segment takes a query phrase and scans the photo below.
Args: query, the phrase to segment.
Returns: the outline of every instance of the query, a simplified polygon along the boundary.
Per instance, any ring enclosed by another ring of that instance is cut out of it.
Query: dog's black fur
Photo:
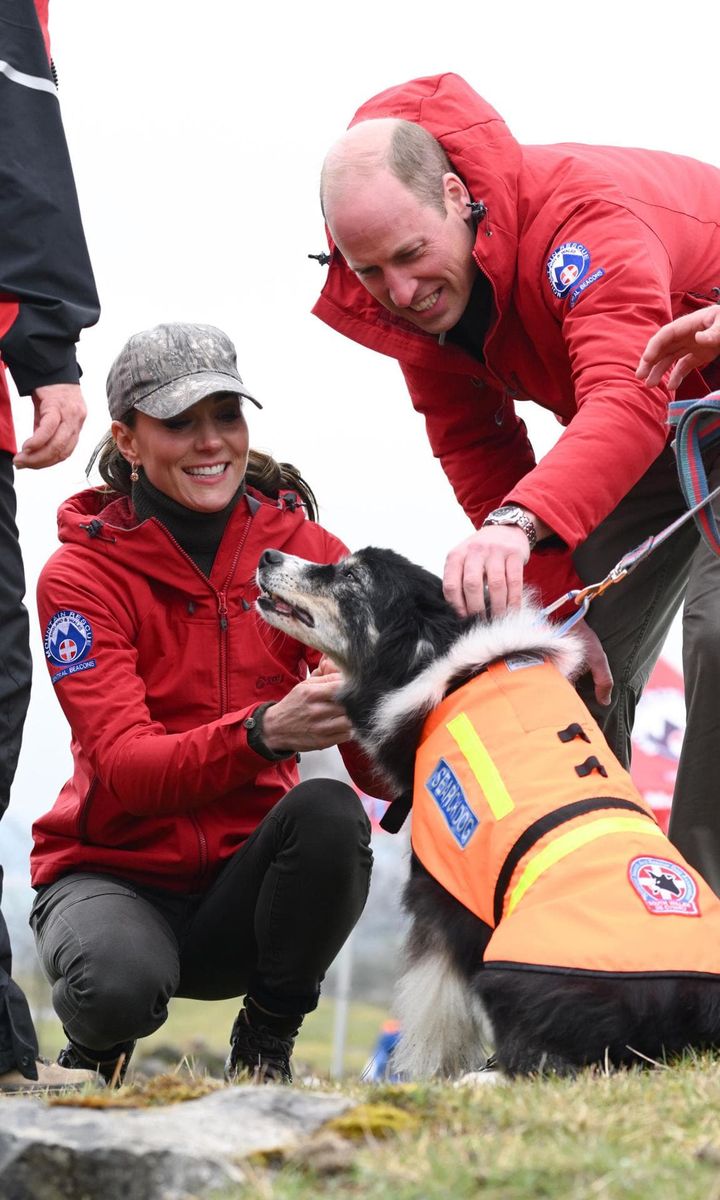
[[[639,977],[587,976],[528,970],[493,969],[483,965],[483,954],[493,930],[451,897],[414,857],[404,900],[412,920],[407,949],[406,1013],[400,1013],[405,1025],[416,1025],[405,1064],[415,1071],[449,1074],[482,1066],[486,1057],[484,1014],[489,1018],[497,1063],[510,1076],[546,1070],[568,1073],[587,1065],[635,1065],[672,1056],[688,1048],[708,1048],[720,1045],[720,979],[716,977]],[[431,663],[447,654],[478,621],[461,619],[444,599],[440,579],[391,551],[367,548],[334,565],[316,565],[267,550],[257,573],[262,594],[257,605],[264,618],[337,660],[348,681],[341,696],[362,744],[398,796],[412,787],[414,753],[429,707],[422,707],[386,729],[377,721],[388,698],[416,679]],[[462,1020],[457,1017],[457,994],[445,1016],[442,1010],[452,977],[467,994]],[[465,682],[474,672],[468,666],[446,680],[447,692]],[[422,998],[420,1017],[413,1012],[413,990],[433,993]],[[421,1044],[434,1038],[448,1042],[436,1048]],[[455,1020],[464,1029],[456,1038],[452,1026]]]

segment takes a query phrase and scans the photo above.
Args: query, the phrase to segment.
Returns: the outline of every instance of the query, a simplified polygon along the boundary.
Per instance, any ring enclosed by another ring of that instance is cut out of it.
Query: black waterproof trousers
[[[12,456],[6,452],[0,452],[0,818],[7,808],[20,750],[23,726],[30,697],[31,669],[27,613],[23,603],[25,588],[24,573],[16,523],[16,499],[13,480]],[[28,1078],[37,1079],[36,1061],[38,1052],[37,1038],[25,996],[11,978],[12,962],[10,939],[5,921],[0,910],[0,1074],[17,1068]],[[0,866],[0,903],[2,898],[3,873]],[[0,828],[0,850],[2,842],[2,832]]]

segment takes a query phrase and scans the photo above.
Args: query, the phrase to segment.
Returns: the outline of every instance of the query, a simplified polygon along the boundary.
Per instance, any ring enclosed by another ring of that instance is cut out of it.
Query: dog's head
[[[368,663],[382,661],[388,677],[396,676],[400,669],[405,677],[444,649],[464,624],[444,598],[440,579],[392,551],[368,547],[332,564],[317,564],[270,549],[262,554],[256,577],[261,593],[256,607],[267,622],[331,657],[351,679],[358,679]]]

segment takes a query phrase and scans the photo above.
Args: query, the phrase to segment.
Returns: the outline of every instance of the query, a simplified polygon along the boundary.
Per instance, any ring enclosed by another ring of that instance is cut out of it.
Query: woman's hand
[[[275,752],[285,749],[301,752],[324,749],[349,741],[353,736],[353,729],[344,707],[336,701],[336,697],[343,683],[342,675],[328,659],[323,658],[317,669],[305,680],[299,683],[282,699],[266,710],[263,719],[263,740],[269,749]]]

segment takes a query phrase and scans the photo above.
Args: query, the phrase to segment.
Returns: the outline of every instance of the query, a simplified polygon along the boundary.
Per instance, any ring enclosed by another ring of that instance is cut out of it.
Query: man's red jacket
[[[532,555],[527,574],[549,601],[577,583],[569,556],[651,465],[667,441],[667,389],[649,389],[635,378],[635,369],[649,336],[668,320],[718,299],[720,292],[720,170],[690,159],[646,150],[579,145],[519,145],[497,113],[456,74],[421,78],[386,91],[360,107],[352,122],[391,115],[421,124],[439,140],[475,201],[484,203],[487,214],[479,221],[473,256],[493,287],[494,318],[485,341],[485,363],[393,316],[371,297],[334,246],[327,282],[313,312],[348,337],[399,360],[415,407],[425,418],[429,440],[468,516],[477,528],[490,510],[506,500],[528,507],[559,535],[568,549]],[[554,413],[567,428],[538,465],[515,405],[529,399]],[[686,381],[682,395],[703,396],[709,389],[697,374]]]
[[[261,702],[282,699],[321,657],[263,621],[255,612],[255,572],[261,552],[269,546],[316,561],[336,561],[348,552],[341,542],[302,514],[254,492],[239,502],[229,521],[208,579],[154,517],[139,524],[130,503],[89,489],[68,500],[58,514],[61,545],[43,570],[38,584],[38,605],[50,675],[71,729],[74,770],[52,809],[34,823],[32,885],[47,884],[71,870],[97,871],[180,892],[202,891],[277,801],[299,780],[295,757],[272,763],[249,747],[244,721]],[[359,749],[351,743],[340,748],[357,785],[381,795]]]

